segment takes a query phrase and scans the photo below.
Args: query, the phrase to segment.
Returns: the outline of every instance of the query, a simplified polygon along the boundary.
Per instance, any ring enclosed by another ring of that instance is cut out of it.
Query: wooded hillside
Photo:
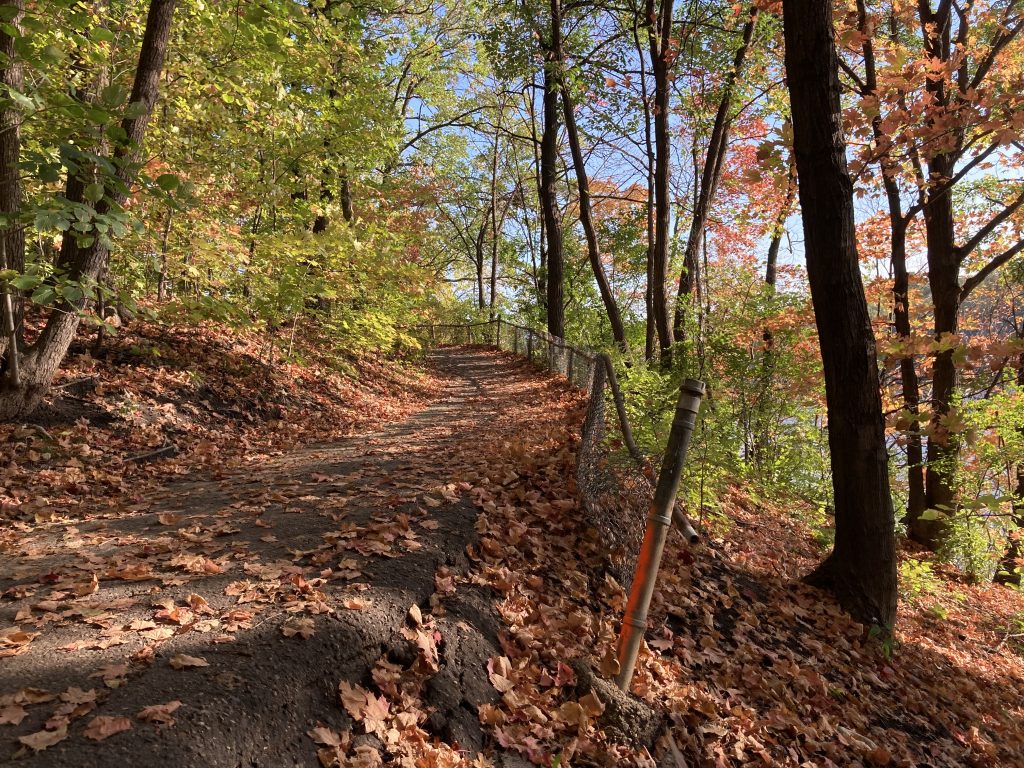
[[[28,668],[50,652],[105,651],[79,636],[84,599],[109,638],[175,625],[131,651],[132,674],[146,669],[193,625],[169,617],[183,599],[193,619],[256,631],[260,624],[230,621],[223,590],[172,595],[166,616],[113,619],[133,580],[171,591],[161,547],[133,528],[184,510],[156,503],[177,475],[234,500],[219,532],[209,499],[180,530],[194,579],[242,567],[249,577],[297,578],[295,600],[270,589],[288,638],[334,637],[320,619],[361,600],[336,573],[362,573],[364,563],[328,560],[350,544],[369,560],[414,553],[425,536],[435,581],[387,582],[407,566],[365,568],[380,616],[351,631],[363,639],[396,620],[416,649],[352,663],[341,702],[350,722],[331,725],[310,705],[323,765],[500,765],[639,764],[762,765],[1018,765],[1021,753],[1024,518],[1024,7],[1019,0],[754,1],[447,0],[147,0],[20,0],[0,5],[0,556],[0,660],[19,687],[0,686],[0,725],[39,763],[86,713],[115,732],[75,677],[42,685]],[[637,496],[664,489],[689,440],[677,498],[664,501],[704,542],[689,548],[672,533],[647,618],[636,679],[622,701],[649,708],[658,726],[639,741],[604,714],[623,609],[641,597],[618,565],[661,558],[657,510],[641,545],[642,512],[621,512],[638,534],[623,556],[591,510],[577,456],[597,449],[594,464]],[[273,491],[221,487],[270,457],[265,483],[281,483],[295,460],[305,483],[350,484],[372,465],[379,487],[349,521],[329,489]],[[188,547],[262,524],[234,520],[252,495],[312,515],[227,553]],[[688,379],[707,385],[692,438],[677,431]],[[447,699],[436,690],[450,663],[461,689],[488,680],[488,697]],[[455,620],[480,599],[467,661],[451,639]],[[32,704],[56,700],[66,706],[14,734]],[[385,477],[395,461],[426,478],[414,490]],[[108,559],[129,540],[161,566]],[[933,654],[951,671],[946,679],[925,671]],[[356,452],[360,434],[389,458]],[[547,525],[573,545],[544,540]],[[71,740],[51,760],[73,759]]]

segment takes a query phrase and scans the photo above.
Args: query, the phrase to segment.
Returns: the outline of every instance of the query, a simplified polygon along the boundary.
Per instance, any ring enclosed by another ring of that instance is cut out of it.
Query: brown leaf
[[[29,643],[40,634],[27,632],[16,626],[0,631],[0,658],[18,655],[26,651]]]
[[[309,639],[314,633],[314,621],[310,618],[291,618],[281,625],[282,634],[286,637],[292,637],[298,635],[305,639]]]
[[[209,663],[204,658],[192,656],[184,654],[176,654],[170,658],[169,663],[171,667],[177,670],[202,667],[208,667]]]
[[[100,715],[93,718],[83,732],[85,737],[95,741],[102,741],[112,736],[129,730],[133,727],[129,718],[120,716],[104,716]]]
[[[60,694],[61,701],[72,704],[82,704],[90,702],[95,702],[97,698],[97,693],[96,689],[83,690],[77,687],[73,687]]]
[[[364,689],[357,685],[355,686],[343,680],[339,685],[339,697],[341,702],[345,709],[352,718],[358,721],[362,721],[367,701],[367,693]]]
[[[343,743],[343,736],[321,723],[316,727],[308,731],[307,734],[315,743],[330,747],[340,747]]]
[[[88,677],[93,678],[100,677],[105,683],[128,676],[129,668],[127,664],[111,664],[100,668]]]
[[[0,725],[18,725],[28,713],[22,706],[15,704],[4,706],[0,708]]]
[[[176,700],[167,703],[151,705],[144,708],[135,716],[140,720],[170,727],[177,721],[171,716],[183,703]]]
[[[366,733],[375,733],[380,735],[384,732],[386,725],[386,720],[389,714],[390,704],[383,696],[378,697],[371,693],[366,693],[367,705],[364,711],[363,723]]]
[[[55,730],[51,731],[45,730],[19,737],[18,741],[22,744],[36,751],[41,751],[60,742],[67,737],[67,725],[65,724]]]
[[[618,675],[620,670],[620,664],[613,649],[609,649],[606,654],[602,657],[599,667],[602,676],[608,678],[612,678]]]

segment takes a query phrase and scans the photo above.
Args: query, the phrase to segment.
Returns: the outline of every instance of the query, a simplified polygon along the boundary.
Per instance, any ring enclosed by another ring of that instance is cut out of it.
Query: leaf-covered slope
[[[398,419],[420,407],[436,385],[423,371],[369,355],[347,355],[329,352],[331,344],[306,328],[297,329],[291,347],[301,363],[282,362],[265,335],[233,329],[213,323],[166,325],[135,322],[96,352],[83,334],[49,398],[24,423],[0,424],[0,518],[41,521],[132,504],[154,481],[199,469],[237,466],[242,458],[283,451],[306,442],[324,441],[350,434],[359,427]],[[291,329],[284,329],[273,342],[281,349],[289,347]]]

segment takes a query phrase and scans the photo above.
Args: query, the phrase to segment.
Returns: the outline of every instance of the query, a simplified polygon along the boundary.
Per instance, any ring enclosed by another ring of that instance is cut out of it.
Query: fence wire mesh
[[[618,419],[606,419],[609,395],[622,399],[608,357],[572,345],[543,331],[499,319],[487,322],[417,326],[414,330],[419,339],[427,346],[460,345],[485,345],[525,357],[538,366],[566,376],[570,384],[589,393],[576,456],[575,478],[581,505],[608,552],[609,572],[626,590],[630,587],[654,490],[651,466],[635,450],[624,408],[617,409]],[[628,453],[611,447],[613,440],[628,447]]]

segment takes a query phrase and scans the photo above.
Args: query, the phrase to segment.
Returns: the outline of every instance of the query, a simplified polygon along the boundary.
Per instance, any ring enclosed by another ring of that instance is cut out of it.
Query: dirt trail
[[[438,400],[406,421],[335,444],[311,447],[214,478],[197,478],[166,485],[145,510],[0,538],[0,625],[38,634],[20,654],[0,659],[0,696],[0,761],[26,751],[19,764],[57,766],[256,766],[317,765],[316,746],[305,733],[320,722],[338,731],[360,732],[338,702],[339,680],[371,686],[371,670],[383,655],[398,668],[414,665],[420,652],[410,635],[412,605],[426,614],[434,607],[439,669],[426,686],[427,720],[422,727],[436,737],[472,750],[484,744],[475,706],[494,697],[484,665],[497,646],[497,623],[485,589],[459,581],[470,565],[465,552],[474,545],[476,509],[467,497],[474,475],[474,445],[515,435],[514,408],[544,400],[546,390],[564,386],[501,354],[452,348],[431,353],[430,364],[447,383]],[[82,735],[96,716],[131,718],[132,729],[96,743]],[[17,737],[40,733],[48,719],[51,733],[66,727],[69,736],[43,751],[23,750]],[[171,728],[135,719],[143,707],[180,700]],[[208,665],[175,669],[182,655],[203,660]],[[357,736],[364,746],[381,748],[375,736]],[[18,693],[29,687],[44,693]]]

